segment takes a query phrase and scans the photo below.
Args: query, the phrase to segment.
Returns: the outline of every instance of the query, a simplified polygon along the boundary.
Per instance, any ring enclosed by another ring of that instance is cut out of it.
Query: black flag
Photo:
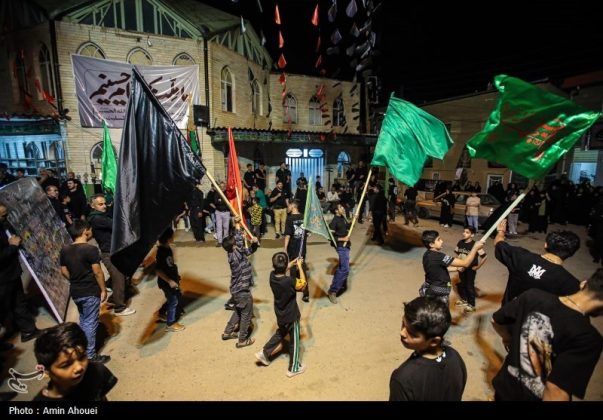
[[[205,174],[205,167],[193,152],[180,131],[156,98],[138,71],[134,67],[132,77],[132,88],[123,128],[114,203],[111,261],[126,276],[132,275],[155,243],[160,234],[167,228],[178,213],[182,210],[184,202]]]

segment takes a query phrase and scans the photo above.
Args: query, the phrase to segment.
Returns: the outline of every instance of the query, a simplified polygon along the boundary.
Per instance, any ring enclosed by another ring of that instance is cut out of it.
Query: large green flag
[[[388,107],[382,125],[371,166],[386,166],[393,176],[405,184],[413,186],[421,176],[423,168],[428,156],[440,159],[444,157],[453,142],[444,124],[434,117],[410,103],[391,95]]]
[[[329,228],[324,218],[322,208],[320,202],[314,189],[314,182],[310,176],[308,187],[307,198],[304,213],[304,228],[309,231],[318,234],[335,243],[335,241]]]
[[[522,80],[504,75],[497,75],[495,79],[495,85],[499,92],[497,104],[483,130],[472,137],[467,144],[470,155],[476,157],[499,163],[520,174],[531,179],[541,178],[547,174],[563,154],[570,150],[576,142],[592,124],[600,118],[601,113],[587,110],[564,98],[541,89]]]
[[[103,141],[102,164],[102,186],[104,191],[108,190],[113,194],[115,193],[115,189],[117,173],[117,163],[113,147],[110,136],[110,133],[105,121],[103,119]]]

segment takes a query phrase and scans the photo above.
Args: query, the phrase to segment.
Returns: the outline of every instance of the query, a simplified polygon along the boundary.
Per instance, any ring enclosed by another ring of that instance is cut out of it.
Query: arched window
[[[41,82],[43,90],[53,97],[55,96],[54,82],[53,75],[52,63],[50,53],[46,45],[42,44],[40,49],[39,56],[39,61]]]
[[[90,153],[90,158],[91,166],[95,173],[99,173],[102,169],[103,142],[98,142],[92,146]],[[115,156],[118,157],[115,147],[113,147]]]
[[[295,98],[292,94],[287,94],[287,95],[283,103],[283,114],[285,123],[297,123],[297,102]]]
[[[346,122],[345,118],[344,107],[343,101],[341,97],[337,97],[339,98],[336,98],[333,104],[333,125],[336,126],[345,126]]]
[[[193,59],[189,54],[185,53],[180,53],[175,57],[173,61],[173,65],[193,65],[196,63]]]
[[[221,89],[222,111],[233,112],[233,86],[232,77],[230,71],[227,67],[223,67],[221,74]]]
[[[23,49],[22,51],[17,52],[15,66],[17,83],[18,93],[18,98],[23,100],[25,93],[29,91],[27,80],[26,69]]]
[[[320,103],[319,99],[315,95],[310,99],[309,106],[309,125],[322,125],[322,113],[320,107]]]
[[[106,57],[102,49],[96,44],[92,42],[87,42],[78,47],[77,54],[101,59],[105,59]]]
[[[251,83],[252,95],[252,113],[255,115],[261,115],[261,98],[260,87],[256,79]]]
[[[42,159],[42,156],[40,151],[38,147],[35,143],[31,142],[26,144],[25,144],[24,148],[25,156],[26,159],[34,160],[38,160]]]
[[[140,47],[136,47],[129,52],[127,58],[127,62],[131,64],[140,65],[152,65],[152,58],[148,52]]]
[[[337,177],[342,179],[345,175],[345,167],[350,165],[351,160],[349,155],[346,151],[341,151],[338,156],[337,161]]]
[[[55,141],[50,145],[49,152],[49,159],[52,160],[63,160],[65,159],[63,146],[62,145],[60,141]]]

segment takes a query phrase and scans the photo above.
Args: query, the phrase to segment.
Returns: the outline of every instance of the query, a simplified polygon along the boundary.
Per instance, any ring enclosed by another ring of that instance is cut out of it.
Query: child
[[[337,294],[343,292],[347,287],[347,282],[350,270],[349,259],[351,245],[350,238],[348,233],[350,225],[345,218],[345,208],[339,203],[335,209],[335,216],[328,227],[333,231],[333,235],[336,242],[335,246],[339,258],[339,262],[328,291],[328,298],[332,304],[338,303]]]
[[[70,294],[78,309],[80,320],[80,325],[86,336],[87,340],[86,354],[89,359],[94,362],[106,363],[110,360],[110,356],[96,354],[96,333],[99,322],[100,306],[107,298],[107,294],[103,272],[100,265],[101,258],[98,248],[87,243],[92,238],[92,229],[88,222],[81,219],[76,218],[68,229],[69,233],[73,240],[72,244],[64,246],[60,253],[61,274],[70,282]]]
[[[37,339],[34,346],[35,355],[38,363],[44,366],[50,378],[48,385],[35,397],[33,401],[59,401],[63,400],[76,401],[106,401],[106,394],[117,384],[117,379],[104,364],[89,361],[86,355],[87,339],[81,328],[76,323],[65,323],[46,329]]]
[[[260,238],[261,234],[262,216],[263,210],[259,203],[259,197],[252,197],[253,204],[248,210],[251,217],[252,234],[258,238]]]
[[[288,205],[288,209],[289,213],[285,225],[285,234],[284,249],[287,254],[289,259],[293,260],[300,256],[305,260],[306,256],[306,248],[308,233],[303,227],[303,216],[300,212],[301,204],[298,200],[291,200]],[[302,301],[309,302],[309,286],[306,281],[306,286],[303,291]],[[302,276],[297,273],[297,267],[292,267],[291,276],[295,278],[301,278]],[[299,264],[304,271],[303,276],[306,279],[305,271],[307,268],[306,264]]]
[[[270,275],[270,286],[274,295],[274,305],[278,326],[276,332],[266,344],[261,351],[255,354],[256,359],[262,364],[266,366],[270,364],[269,358],[277,349],[285,337],[289,335],[291,340],[289,353],[290,357],[287,375],[290,378],[303,373],[307,367],[299,362],[299,354],[300,313],[296,298],[296,278],[287,275],[287,270],[289,270],[297,264],[300,275],[303,283],[305,279],[304,272],[301,266],[303,262],[303,258],[298,258],[290,262],[286,252],[278,252],[272,256],[272,262],[274,270]]]
[[[444,344],[444,336],[451,324],[451,316],[447,305],[437,298],[425,297],[418,297],[405,305],[400,335],[403,346],[414,351],[412,355],[393,372],[390,379],[390,401],[460,401],[467,381],[467,373],[465,364],[458,352],[452,348]]]
[[[467,269],[459,268],[459,277],[460,281],[457,287],[461,300],[456,302],[456,306],[464,306],[464,312],[475,312],[475,300],[476,296],[475,285],[476,272],[485,262],[487,258],[486,252],[481,248]],[[463,239],[458,242],[455,251],[460,259],[464,259],[469,255],[475,244],[474,237],[476,231],[473,226],[466,226],[463,231]]]
[[[174,262],[173,253],[170,247],[169,242],[173,239],[174,232],[171,228],[167,228],[158,239],[159,245],[157,249],[156,262],[156,269],[158,286],[163,292],[167,301],[166,331],[175,332],[184,330],[185,326],[177,322],[179,305],[181,298],[181,294],[179,286],[180,278],[177,265]]]
[[[228,254],[228,260],[231,271],[230,291],[232,296],[231,299],[234,304],[233,313],[222,335],[222,339],[226,340],[238,338],[236,345],[237,348],[247,347],[255,342],[255,338],[249,338],[250,333],[249,330],[251,319],[253,312],[253,299],[251,294],[252,278],[252,267],[247,257],[257,250],[257,245],[258,239],[255,237],[252,238],[251,248],[246,248],[242,245],[238,245],[237,236],[242,244],[242,236],[240,224],[241,220],[238,216],[234,218],[235,226],[235,233],[224,239],[222,245],[224,249]],[[238,334],[234,331],[238,323],[239,329]]]
[[[478,250],[483,247],[483,242],[477,242],[465,259],[454,258],[445,254],[440,251],[444,242],[437,231],[431,230],[423,231],[422,237],[422,241],[427,250],[423,256],[423,266],[425,273],[425,281],[419,290],[420,296],[434,296],[440,298],[443,302],[448,303],[451,286],[449,271],[458,271],[458,267],[467,268],[476,256]]]

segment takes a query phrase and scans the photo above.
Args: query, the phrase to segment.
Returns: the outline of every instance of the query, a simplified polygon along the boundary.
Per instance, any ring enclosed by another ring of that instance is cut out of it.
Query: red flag
[[[275,9],[275,22],[277,25],[281,25],[280,13],[279,12],[278,4],[276,4]]]
[[[315,51],[318,52],[320,48],[321,44],[321,39],[320,34],[318,37]]]
[[[279,68],[282,69],[287,65],[286,58],[285,60],[284,54],[281,53],[280,57],[279,58],[277,63]]]
[[[318,26],[319,24],[319,5],[317,4],[314,11],[313,16],[311,21],[314,26]]]
[[[242,185],[239,164],[234,142],[234,138],[232,132],[232,130],[229,126],[228,130],[229,146],[229,151],[227,171],[227,179],[226,196],[235,210],[241,215],[243,193],[242,192]]]
[[[319,55],[317,61],[316,59],[315,68],[317,68],[321,65],[322,61],[322,55]]]
[[[284,42],[285,42],[281,32],[280,30],[278,35],[279,43],[279,48],[281,48],[281,50],[284,46]]]

